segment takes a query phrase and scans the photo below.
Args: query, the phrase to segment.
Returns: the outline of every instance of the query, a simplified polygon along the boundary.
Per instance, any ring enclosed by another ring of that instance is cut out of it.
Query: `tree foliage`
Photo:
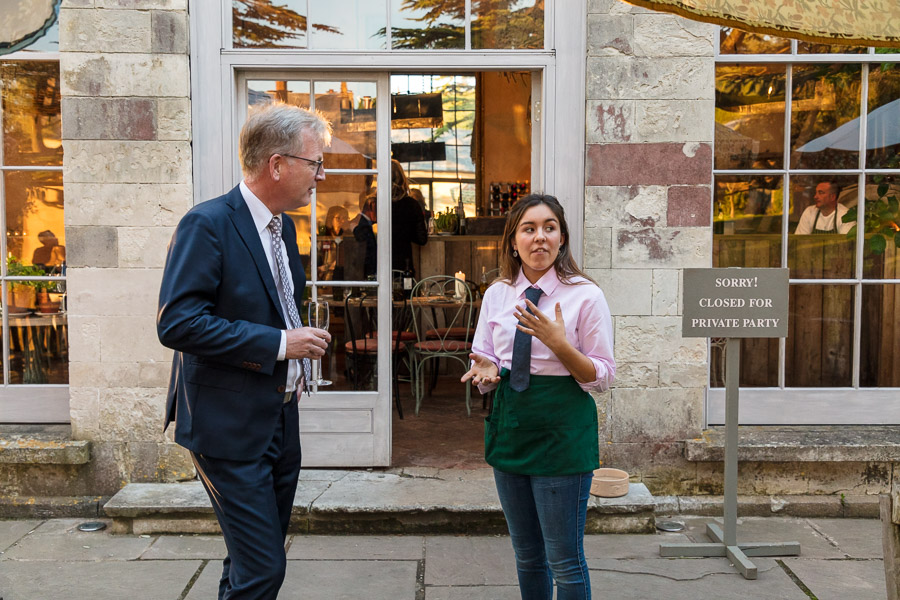
[[[273,47],[300,48],[308,46],[304,39],[307,30],[307,18],[285,5],[277,5],[271,0],[234,0],[232,15],[234,42],[235,47]],[[338,28],[322,24],[313,23],[311,27],[315,30],[343,35]]]

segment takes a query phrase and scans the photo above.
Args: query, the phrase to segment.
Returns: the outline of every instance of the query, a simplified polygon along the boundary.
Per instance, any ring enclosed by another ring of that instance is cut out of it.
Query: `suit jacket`
[[[372,221],[362,216],[353,231],[354,238],[358,243],[364,247],[363,270],[363,275],[365,278],[377,275],[377,260],[376,256],[377,250],[377,242]]]
[[[272,437],[283,404],[288,361],[276,361],[282,330],[286,328],[275,282],[249,209],[237,186],[223,196],[195,206],[181,220],[170,243],[160,291],[157,330],[162,344],[175,350],[168,394],[164,429],[175,420],[175,441],[193,452],[230,460],[252,460],[262,455]],[[294,287],[294,301],[301,307],[305,281],[292,220],[283,217],[283,237]]]

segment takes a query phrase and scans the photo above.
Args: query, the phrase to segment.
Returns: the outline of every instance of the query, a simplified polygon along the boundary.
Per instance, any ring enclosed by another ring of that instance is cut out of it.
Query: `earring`
[[[517,250],[514,249],[513,254],[514,257],[518,257],[518,253]]]

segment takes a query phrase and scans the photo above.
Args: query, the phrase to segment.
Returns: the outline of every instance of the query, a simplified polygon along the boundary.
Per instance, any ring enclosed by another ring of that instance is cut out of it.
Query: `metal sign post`
[[[800,554],[800,542],[768,543],[737,543],[738,420],[739,412],[740,342],[742,338],[787,337],[789,270],[785,269],[684,269],[684,304],[683,337],[726,337],[726,430],[724,496],[724,530],[716,523],[707,524],[707,536],[714,541],[710,543],[660,543],[660,555],[664,557],[727,557],[746,579],[757,579],[757,568],[747,557],[760,556],[796,556]]]

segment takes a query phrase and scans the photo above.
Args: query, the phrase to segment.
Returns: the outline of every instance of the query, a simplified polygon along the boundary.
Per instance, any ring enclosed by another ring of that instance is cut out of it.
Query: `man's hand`
[[[309,327],[286,330],[286,346],[285,359],[300,359],[305,358],[316,359],[323,356],[332,338],[328,331],[321,329]]]
[[[500,380],[499,372],[497,365],[485,357],[474,353],[470,353],[469,358],[473,360],[472,367],[461,377],[461,382],[465,382],[471,379],[475,385],[484,384],[497,384]]]

